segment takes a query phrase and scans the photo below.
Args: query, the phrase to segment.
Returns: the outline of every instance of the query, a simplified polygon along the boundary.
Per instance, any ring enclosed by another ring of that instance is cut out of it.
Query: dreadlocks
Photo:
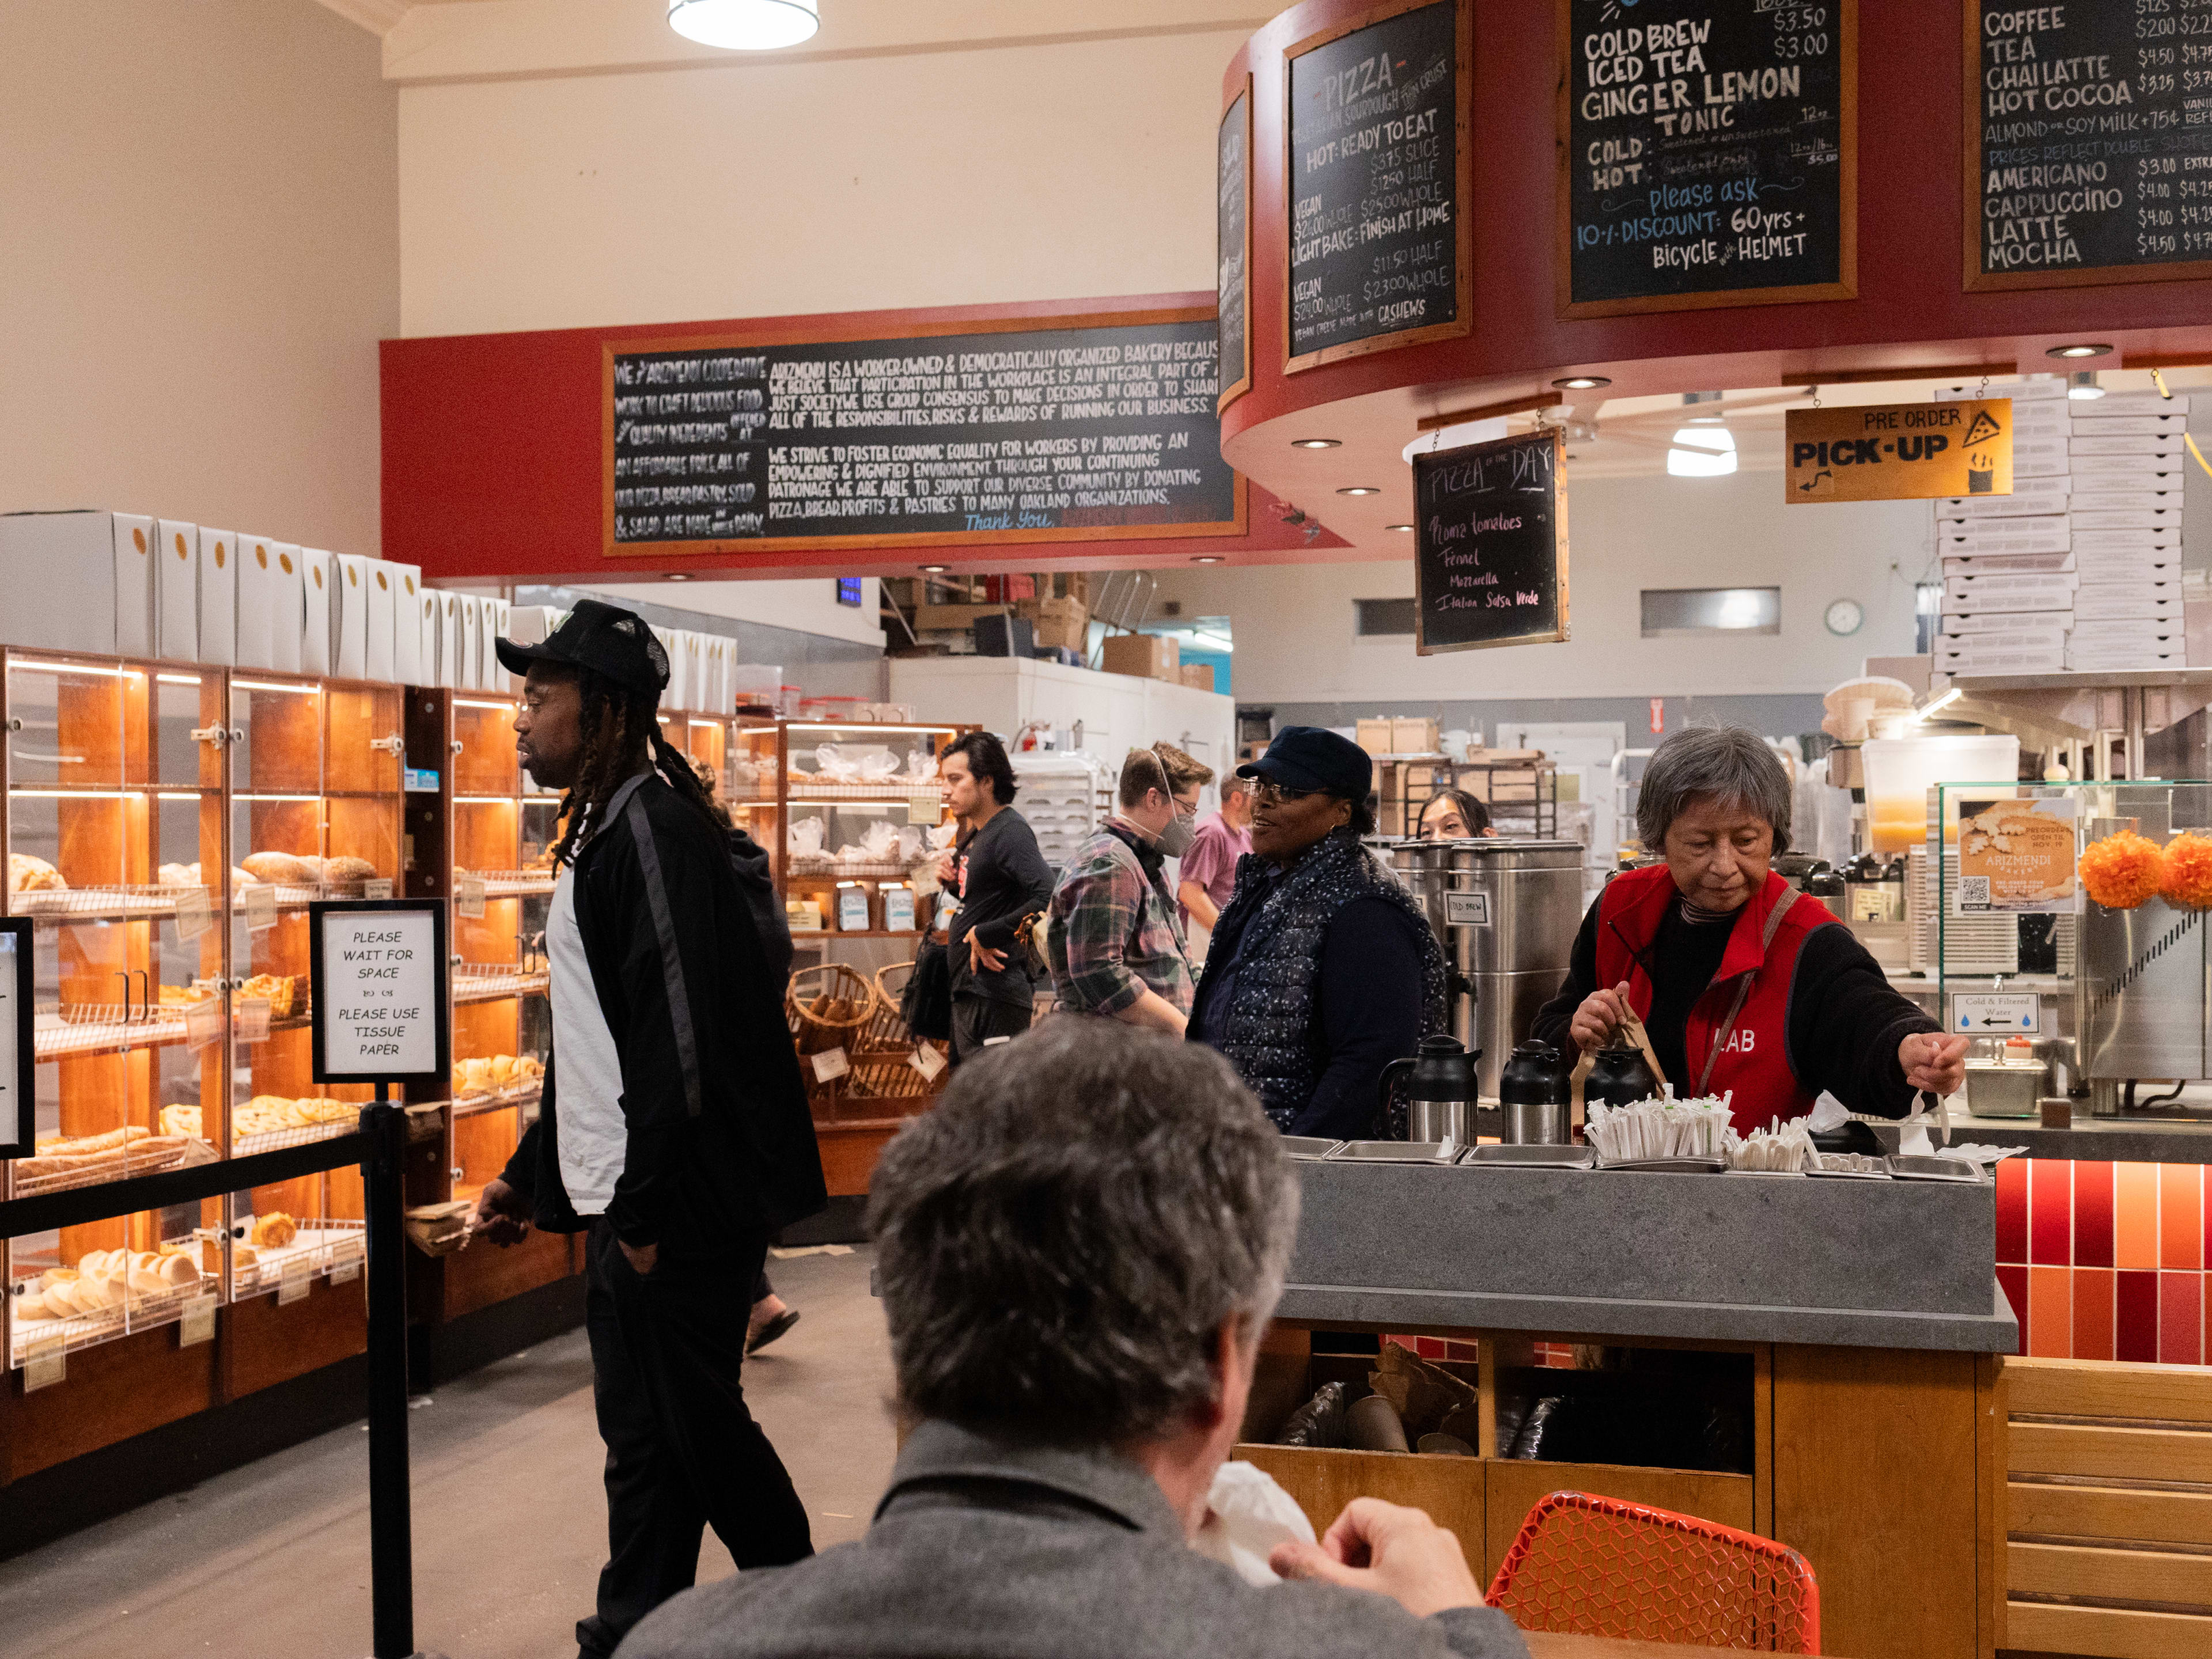
[[[579,689],[583,747],[577,777],[560,805],[562,834],[554,850],[555,864],[572,863],[603,826],[605,805],[626,781],[651,765],[675,792],[714,823],[714,803],[689,759],[663,736],[653,709],[625,687],[589,669],[573,669]]]

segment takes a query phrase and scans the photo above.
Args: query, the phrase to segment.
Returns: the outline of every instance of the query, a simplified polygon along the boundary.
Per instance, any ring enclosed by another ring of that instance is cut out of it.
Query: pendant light
[[[683,37],[704,46],[732,50],[770,50],[791,46],[810,39],[819,29],[818,0],[669,0],[668,21],[672,29]]]

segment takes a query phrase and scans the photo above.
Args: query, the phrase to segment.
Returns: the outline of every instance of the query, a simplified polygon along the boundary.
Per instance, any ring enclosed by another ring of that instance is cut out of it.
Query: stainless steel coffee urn
[[[1476,1081],[1482,1098],[1497,1099],[1501,1071],[1516,1043],[1526,1037],[1538,1009],[1559,990],[1583,914],[1583,847],[1571,841],[1486,837],[1443,842],[1399,841],[1388,848],[1390,864],[1427,916],[1453,972],[1449,1030],[1469,1049],[1480,1049]]]

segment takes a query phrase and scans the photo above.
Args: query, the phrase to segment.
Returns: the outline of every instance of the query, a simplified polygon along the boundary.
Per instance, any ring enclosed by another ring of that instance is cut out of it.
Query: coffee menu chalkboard
[[[2185,279],[2212,276],[2212,4],[2206,0],[2080,0],[2033,6],[1966,4],[1966,287],[1982,289]]]
[[[762,344],[737,338],[611,342],[605,351],[605,551],[609,555],[725,551],[798,544],[877,546],[935,541],[1123,539],[1242,533],[1244,513],[1240,483],[1220,453],[1215,318],[1204,310],[1133,317],[1124,325],[954,332],[908,338]]]
[[[1566,492],[1561,433],[1549,427],[1532,434],[1431,453],[1416,453],[1413,461],[1416,514],[1416,647],[1420,654],[1498,646],[1564,641],[1569,637]]]
[[[1562,315],[1580,316],[1851,297],[1856,294],[1856,0],[1559,0],[1561,52],[1559,302]]]
[[[1252,169],[1251,129],[1251,78],[1246,75],[1243,89],[1222,117],[1218,133],[1217,171],[1218,332],[1220,387],[1217,407],[1223,407],[1250,387],[1249,287]]]
[[[1364,352],[1468,332],[1472,252],[1466,167],[1470,24],[1457,0],[1431,0],[1430,3],[1377,8],[1352,25],[1300,41],[1287,55],[1287,182],[1291,204],[1286,297],[1287,370],[1293,371]]]

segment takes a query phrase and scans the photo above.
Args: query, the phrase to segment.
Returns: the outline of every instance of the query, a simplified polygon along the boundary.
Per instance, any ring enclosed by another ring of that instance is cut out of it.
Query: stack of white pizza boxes
[[[2054,377],[1984,386],[1955,386],[1937,390],[1937,401],[2009,398],[2014,485],[2010,495],[1973,495],[1936,501],[1934,524],[1942,564],[1943,599],[1933,668],[1951,675],[2043,673],[2064,671],[2082,580],[2069,510],[2070,492],[2080,486],[2070,472],[2072,423],[2064,380]],[[1990,434],[1984,421],[1952,437],[1966,447],[1970,469]]]
[[[2183,435],[2191,399],[2148,392],[2116,392],[2071,404],[2069,523],[2079,581],[2067,665],[2076,672],[2103,672],[2184,667],[2186,660],[2181,582],[2183,495],[2186,450]]]

